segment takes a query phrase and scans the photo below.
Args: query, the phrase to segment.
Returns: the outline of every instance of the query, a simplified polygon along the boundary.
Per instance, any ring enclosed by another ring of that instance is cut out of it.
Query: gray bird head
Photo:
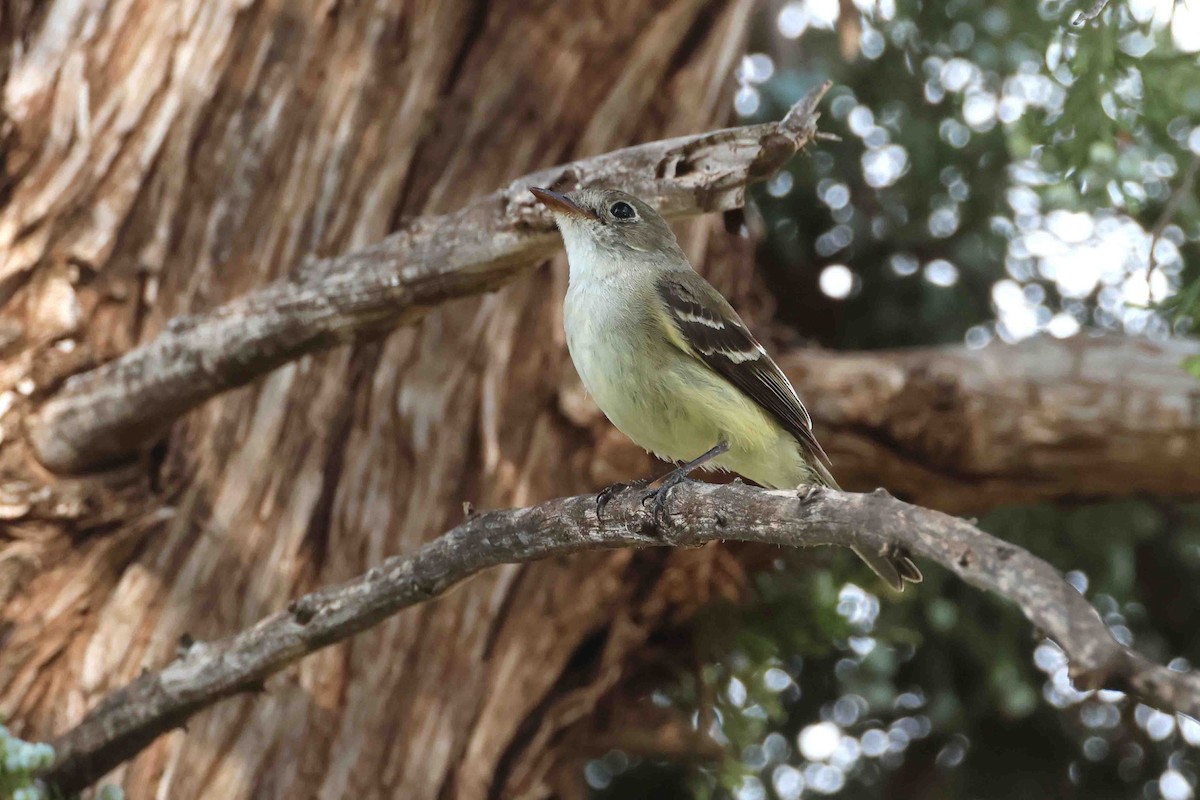
[[[661,256],[673,259],[683,257],[673,232],[663,217],[648,204],[625,192],[614,189],[586,188],[563,194],[536,187],[530,191],[553,212],[572,263],[581,257],[589,261],[596,256],[643,261]]]

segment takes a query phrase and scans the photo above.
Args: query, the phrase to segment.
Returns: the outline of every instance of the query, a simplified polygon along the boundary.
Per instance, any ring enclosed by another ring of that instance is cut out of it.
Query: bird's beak
[[[531,187],[530,191],[536,198],[553,212],[593,220],[599,219],[596,214],[581,207],[564,194],[537,187]]]

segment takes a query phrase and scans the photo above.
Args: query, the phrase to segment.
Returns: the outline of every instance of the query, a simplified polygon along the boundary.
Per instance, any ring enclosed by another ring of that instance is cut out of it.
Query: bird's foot
[[[651,482],[651,478],[641,478],[628,483],[617,482],[610,485],[597,494],[596,499],[596,514],[598,520],[602,520],[603,511],[609,502],[622,493],[630,489],[639,490],[645,487]]]
[[[642,500],[643,507],[650,505],[653,523],[656,530],[663,530],[670,521],[669,514],[666,505],[670,493],[673,488],[688,479],[689,469],[680,468],[667,475],[658,488],[647,493]]]

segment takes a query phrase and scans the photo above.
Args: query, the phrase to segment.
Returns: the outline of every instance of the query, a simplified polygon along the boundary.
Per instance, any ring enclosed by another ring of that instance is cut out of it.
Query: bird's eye
[[[632,219],[636,217],[636,211],[628,202],[620,201],[610,206],[610,213],[614,218],[624,220]]]

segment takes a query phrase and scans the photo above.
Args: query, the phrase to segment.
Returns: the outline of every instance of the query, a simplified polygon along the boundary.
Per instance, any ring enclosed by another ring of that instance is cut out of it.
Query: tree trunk
[[[0,122],[4,160],[0,221],[4,404],[34,401],[83,364],[106,359],[155,334],[173,315],[202,310],[276,277],[307,254],[328,255],[378,240],[406,216],[452,209],[533,168],[651,138],[703,130],[727,116],[727,79],[744,40],[750,0],[678,0],[657,4],[485,2],[133,2],[11,4],[0,54],[11,53]],[[24,735],[43,738],[70,725],[107,690],[170,658],[182,635],[205,639],[236,630],[316,585],[339,581],[433,537],[460,517],[465,500],[482,507],[519,505],[646,471],[648,459],[625,451],[618,464],[599,458],[591,427],[571,422],[578,384],[565,357],[558,311],[566,276],[562,260],[490,296],[437,309],[421,326],[300,360],[191,414],[151,458],[109,474],[101,514],[87,480],[54,482],[57,507],[9,524],[0,554],[0,589],[7,598],[0,652],[0,708]],[[161,740],[113,776],[132,798],[581,796],[577,758],[587,745],[564,735],[621,676],[624,656],[648,635],[641,618],[703,601],[706,588],[724,586],[721,550],[707,549],[670,555],[618,553],[491,571],[441,601],[416,608],[345,645],[324,650],[269,682],[264,695],[222,703]],[[662,576],[684,568],[698,578],[682,584]],[[690,238],[697,253],[709,228],[701,224]]]

